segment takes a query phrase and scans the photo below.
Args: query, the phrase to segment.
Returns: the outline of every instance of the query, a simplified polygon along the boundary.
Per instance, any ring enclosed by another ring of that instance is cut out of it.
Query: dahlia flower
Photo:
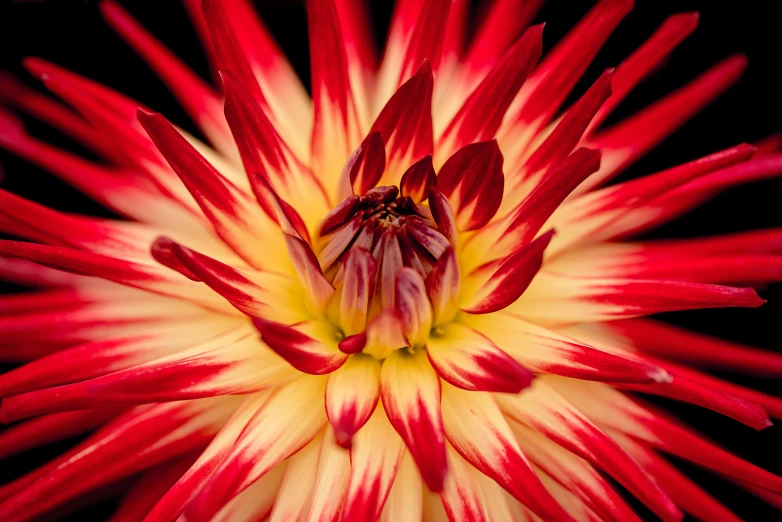
[[[689,240],[627,241],[634,235],[677,217],[725,188],[782,173],[775,143],[741,144],[635,180],[606,184],[739,78],[746,58],[732,55],[660,101],[611,126],[601,125],[614,108],[697,27],[697,13],[674,14],[616,69],[608,69],[568,108],[564,102],[604,42],[633,5],[630,0],[602,0],[542,59],[543,25],[528,25],[541,1],[495,0],[473,38],[466,42],[467,0],[398,1],[382,61],[376,61],[361,0],[307,1],[312,78],[311,98],[246,0],[185,0],[214,68],[217,87],[205,83],[112,0],[99,3],[104,19],[158,74],[207,137],[208,145],[118,92],[41,59],[28,58],[23,65],[68,107],[5,76],[0,86],[1,101],[67,133],[102,159],[97,163],[30,136],[8,109],[0,113],[0,145],[52,172],[127,220],[99,219],[59,212],[0,190],[0,230],[25,241],[0,241],[1,276],[40,288],[0,299],[1,358],[26,363],[0,377],[0,421],[14,424],[0,433],[0,458],[80,434],[91,434],[62,455],[0,488],[0,520],[17,521],[59,512],[127,476],[139,477],[120,505],[114,521],[389,521],[638,520],[616,483],[661,519],[738,520],[735,515],[666,460],[665,454],[697,464],[779,506],[782,479],[732,454],[637,395],[659,395],[709,408],[758,430],[782,415],[781,400],[709,375],[697,368],[780,374],[782,356],[641,318],[659,312],[722,307],[757,307],[764,302],[752,288],[782,279],[779,229]]]

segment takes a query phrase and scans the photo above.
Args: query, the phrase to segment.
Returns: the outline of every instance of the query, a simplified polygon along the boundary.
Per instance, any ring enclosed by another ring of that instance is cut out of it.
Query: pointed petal
[[[410,197],[417,203],[424,201],[429,195],[432,189],[436,186],[437,180],[432,161],[432,157],[429,155],[414,163],[403,175],[400,182],[400,192],[402,197]]]
[[[460,308],[467,313],[480,314],[496,312],[511,305],[521,296],[530,284],[542,265],[544,252],[554,234],[553,229],[535,239],[530,243],[520,248],[506,258],[491,262],[477,268],[466,277],[461,299]]]
[[[321,270],[318,260],[309,244],[300,237],[285,233],[285,238],[287,249],[300,283],[304,289],[308,304],[315,313],[319,313],[323,311],[334,293],[334,288],[324,276]]]
[[[451,444],[447,444],[448,470],[443,489],[440,496],[449,520],[467,522],[488,522],[489,520],[482,501],[480,487],[473,467],[460,456]]]
[[[277,464],[303,447],[313,439],[327,421],[321,401],[325,390],[325,378],[307,376],[276,389],[250,421],[224,461],[197,495],[186,511],[186,519],[198,522],[209,520],[231,499],[263,476]]]
[[[439,171],[437,189],[448,198],[455,212],[457,228],[461,231],[477,230],[486,225],[494,216],[502,202],[504,177],[503,172],[503,156],[495,140],[467,145],[450,157]]]
[[[414,346],[425,341],[432,324],[431,306],[426,291],[424,281],[421,276],[414,268],[405,267],[397,272],[394,294],[394,309],[402,321],[404,334],[409,344]]]
[[[379,404],[372,416],[364,426],[356,435],[350,453],[350,462],[352,466],[346,497],[342,509],[341,521],[346,522],[358,522],[366,520],[377,520],[382,510],[396,476],[406,446],[389,424],[382,404]]]
[[[332,430],[326,429],[322,443],[316,471],[316,481],[308,514],[306,518],[306,522],[336,522],[339,518],[340,512],[343,506],[343,501],[348,488],[351,471],[351,463],[350,452],[337,444]]]
[[[330,373],[340,367],[347,359],[347,355],[339,350],[336,332],[331,325],[324,322],[309,321],[289,326],[255,317],[253,323],[260,333],[262,339],[267,345],[295,368],[303,372],[318,375]]]
[[[453,246],[449,246],[439,257],[425,281],[426,291],[432,303],[433,311],[433,322],[435,326],[451,321],[458,312],[458,302],[460,294],[461,281],[457,259]]]
[[[545,489],[519,447],[508,425],[490,394],[483,392],[470,392],[456,388],[447,384],[443,384],[442,414],[447,438],[461,456],[480,471],[494,480],[521,502],[535,512],[546,519],[567,521],[571,519]]]
[[[382,511],[379,522],[422,522],[422,502],[423,486],[420,475],[410,454],[405,454],[400,463],[397,474]]]
[[[368,191],[376,186],[384,173],[386,164],[386,156],[385,147],[379,131],[374,131],[369,133],[352,154],[345,165],[340,181],[339,195],[344,198],[348,198],[352,195],[363,196]]]
[[[517,393],[531,384],[533,375],[483,335],[460,323],[451,323],[440,327],[431,335],[427,345],[427,354],[432,365],[441,377],[454,386],[471,391],[487,391],[507,393]]]
[[[405,349],[395,350],[383,363],[380,379],[380,390],[386,412],[391,423],[402,438],[418,466],[424,481],[432,491],[442,490],[446,469],[444,438],[440,408],[440,385],[438,376],[429,364],[424,350],[419,348],[412,354]]]
[[[370,355],[354,355],[348,359],[344,365],[330,375],[326,390],[326,412],[333,429],[337,443],[344,447],[350,447],[352,437],[367,421],[373,413],[379,399],[380,362]]]
[[[310,500],[315,487],[317,475],[312,470],[316,470],[323,442],[321,437],[317,437],[306,446],[288,459],[278,492],[274,497],[274,505],[269,517],[269,522],[283,522],[304,520],[310,508]]]
[[[401,73],[398,81],[399,85],[408,80],[416,69],[426,60],[432,64],[432,68],[436,70],[440,62],[443,42],[451,1],[447,0],[432,0],[420,6],[415,25],[407,45],[405,55],[401,64]]]
[[[369,306],[377,270],[377,263],[371,253],[365,249],[353,247],[344,258],[343,265],[346,276],[342,287],[339,311],[339,320],[343,333],[348,337],[365,331]]]
[[[397,89],[378,116],[372,127],[372,132],[379,132],[386,146],[387,154],[387,171],[380,182],[385,185],[398,185],[405,170],[408,166],[433,152],[432,107],[432,96],[433,82],[432,69],[428,61],[424,61],[415,74]]]

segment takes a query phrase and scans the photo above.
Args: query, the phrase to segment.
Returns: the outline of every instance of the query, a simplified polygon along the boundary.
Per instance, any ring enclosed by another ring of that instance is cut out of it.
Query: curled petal
[[[260,333],[262,340],[273,350],[285,359],[295,368],[303,372],[318,375],[330,373],[340,367],[346,360],[348,356],[339,350],[336,332],[327,324],[313,321],[287,326],[255,317],[253,323]]]
[[[400,182],[400,192],[403,197],[410,197],[416,202],[424,201],[437,183],[437,178],[434,169],[431,156],[429,155],[414,163],[403,175]]]

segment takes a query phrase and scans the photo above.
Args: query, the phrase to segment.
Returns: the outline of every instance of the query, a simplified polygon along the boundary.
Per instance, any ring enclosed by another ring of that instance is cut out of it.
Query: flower
[[[526,27],[540,2],[496,1],[471,42],[463,42],[467,0],[399,1],[383,60],[376,64],[359,1],[308,0],[313,101],[245,0],[186,2],[210,52],[223,95],[200,79],[111,0],[99,4],[106,20],[164,80],[215,148],[209,146],[115,91],[39,59],[26,59],[25,67],[76,112],[4,76],[0,99],[68,133],[106,161],[96,163],[37,140],[7,111],[0,112],[0,144],[64,179],[129,220],[102,220],[57,212],[0,190],[0,230],[32,242],[0,241],[1,275],[43,288],[0,299],[4,357],[30,362],[0,377],[0,419],[7,423],[27,419],[0,433],[0,457],[87,432],[93,433],[65,454],[0,488],[0,520],[32,519],[133,474],[141,477],[118,509],[119,520],[283,520],[638,520],[602,471],[664,520],[680,520],[683,511],[703,520],[733,520],[736,516],[660,456],[667,453],[707,468],[774,503],[782,492],[782,479],[734,456],[628,391],[670,397],[712,409],[760,430],[782,415],[781,400],[719,379],[690,366],[727,367],[749,373],[780,373],[781,356],[684,331],[641,316],[667,311],[763,304],[753,289],[731,284],[759,285],[782,279],[779,229],[704,239],[633,243],[618,241],[678,216],[726,187],[782,173],[782,158],[771,141],[759,149],[744,143],[640,179],[603,186],[736,80],[746,64],[741,55],[728,58],[680,89],[607,130],[600,125],[623,98],[697,26],[697,14],[675,14],[616,70],[609,69],[563,113],[564,100],[633,2],[601,0],[553,51],[541,59],[542,25]]]

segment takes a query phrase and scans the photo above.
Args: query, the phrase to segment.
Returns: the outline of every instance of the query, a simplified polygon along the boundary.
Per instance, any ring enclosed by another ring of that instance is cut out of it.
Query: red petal
[[[432,301],[434,324],[437,325],[452,320],[458,309],[458,300],[460,293],[460,277],[458,264],[454,248],[450,245],[437,261],[425,281],[427,293]]]
[[[502,169],[503,157],[495,140],[465,146],[448,159],[438,174],[438,190],[448,198],[455,212],[457,226],[460,231],[477,230],[486,225],[496,213],[502,201],[504,182],[504,177]]]
[[[417,21],[410,37],[402,64],[401,72],[398,84],[405,83],[424,60],[430,62],[435,70],[439,66],[444,36],[447,23],[451,0],[431,0],[420,6],[417,15]]]
[[[386,154],[384,144],[378,131],[372,131],[362,142],[347,161],[341,177],[339,190],[341,195],[346,198],[352,195],[363,196],[371,189],[375,187],[385,171],[386,161]]]
[[[260,333],[262,340],[273,350],[286,360],[295,368],[303,372],[315,375],[320,375],[330,373],[337,369],[347,360],[348,356],[338,349],[336,336],[329,340],[324,328],[319,328],[325,332],[315,331],[315,325],[304,323],[292,326],[287,326],[257,318],[253,318],[253,323]],[[323,333],[318,338],[311,336],[309,332],[316,334]]]
[[[437,177],[433,166],[431,154],[414,163],[405,173],[400,180],[400,192],[403,197],[411,197],[415,202],[419,203],[427,198],[437,182]]]

